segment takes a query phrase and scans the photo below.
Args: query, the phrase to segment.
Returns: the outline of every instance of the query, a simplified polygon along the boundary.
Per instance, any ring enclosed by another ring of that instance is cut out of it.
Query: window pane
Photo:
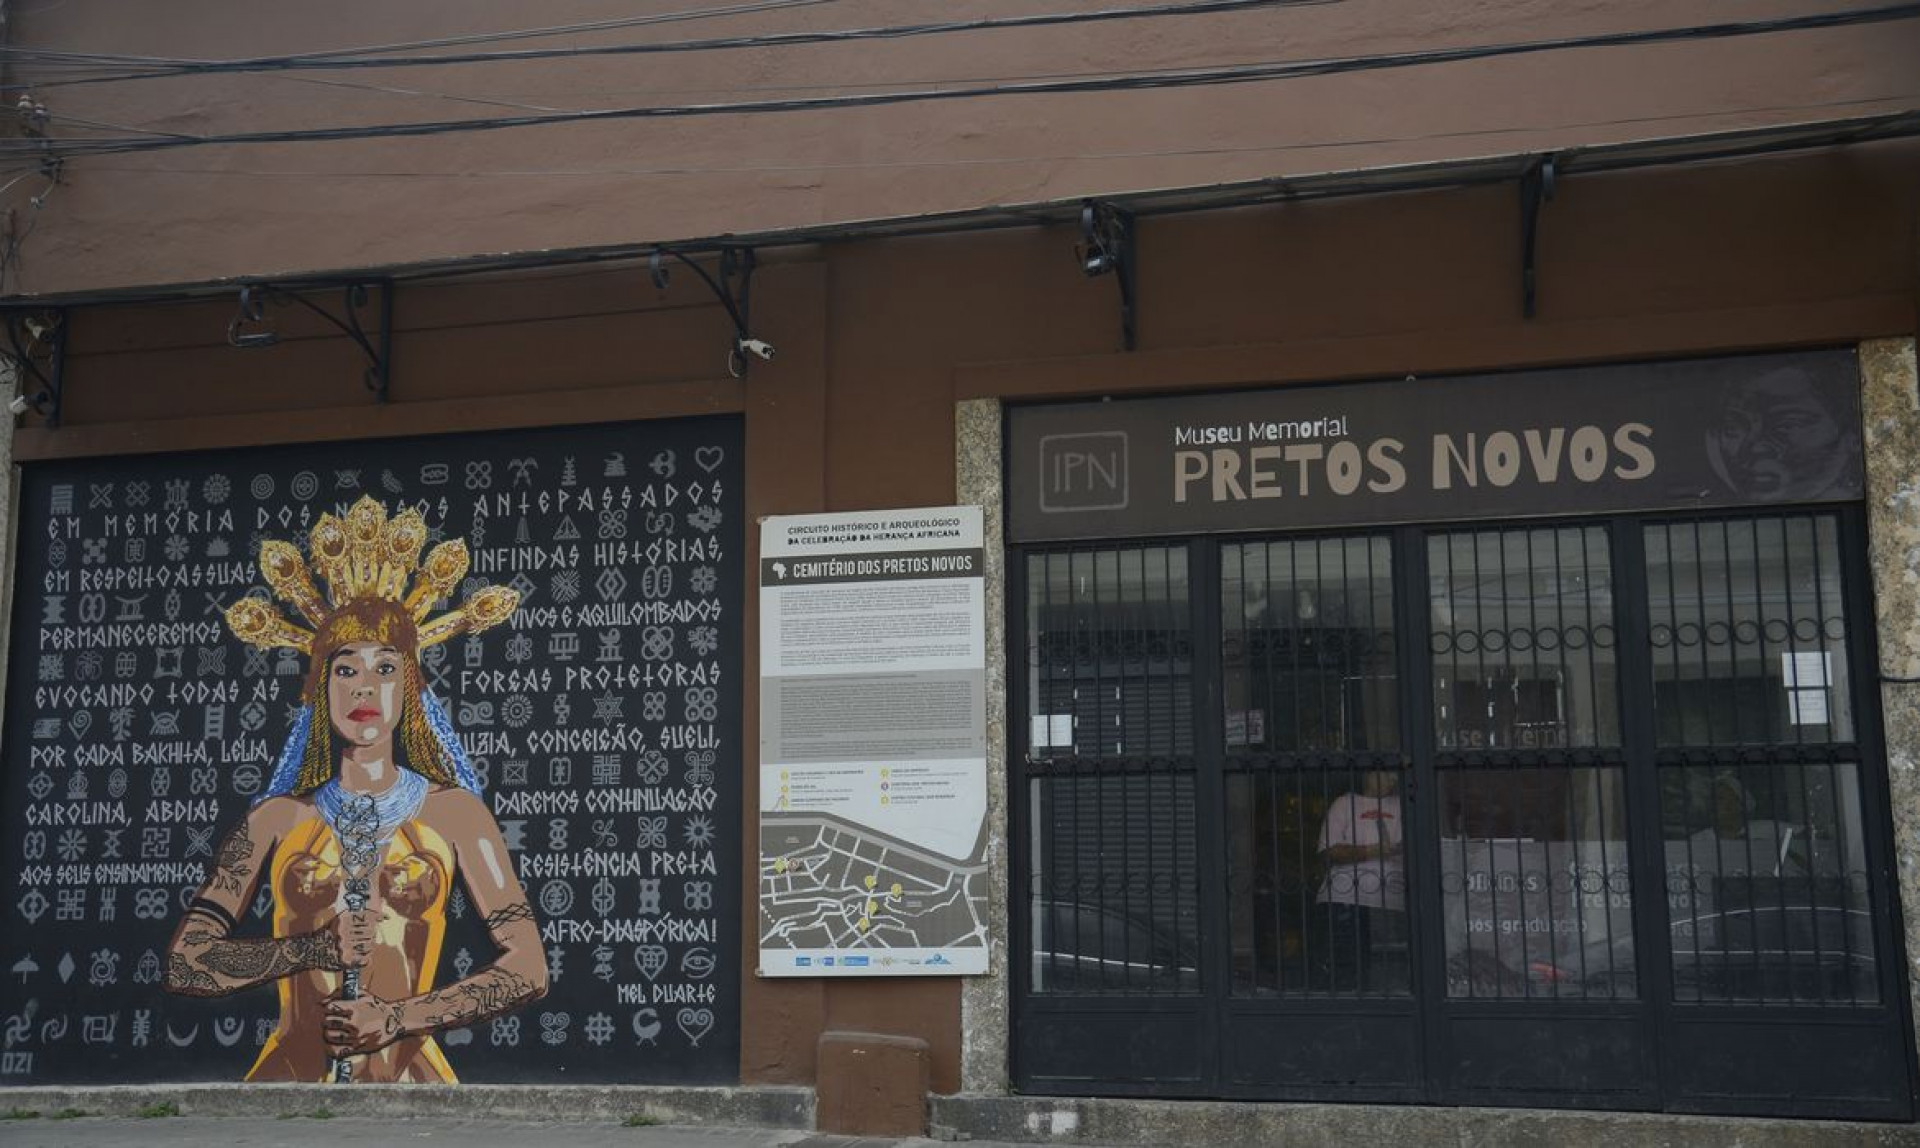
[[[1392,598],[1391,545],[1387,539],[1359,537],[1223,545],[1221,549],[1222,615],[1225,703],[1226,752],[1380,751],[1399,747]]]
[[[1030,753],[1035,757],[1177,756],[1192,752],[1191,636],[1187,559],[1185,548],[1146,547],[1066,551],[1031,556],[1028,561],[1028,729]]]
[[[1033,841],[1029,890],[1031,987],[1033,992],[1152,995],[1199,992],[1199,908],[1193,776],[1189,773],[1103,773],[1034,778],[1029,784]]]
[[[1636,994],[1631,916],[1632,900],[1624,810],[1624,772],[1618,767],[1532,768],[1444,771],[1440,776],[1442,834],[1440,850],[1448,996],[1458,998],[1633,998]]]
[[[1649,525],[1646,536],[1657,735],[1661,745],[1715,745],[1852,741],[1855,737],[1846,658],[1848,626],[1841,590],[1837,520],[1830,514]]]
[[[1233,946],[1233,991],[1238,995],[1287,996],[1405,996],[1411,989],[1400,771],[1353,769],[1273,769],[1227,777],[1230,911]]]
[[[1547,749],[1620,745],[1612,579],[1606,531],[1598,526],[1461,532],[1429,537],[1434,689],[1437,744],[1442,751]]]
[[[1876,1004],[1879,999],[1862,828],[1858,768],[1852,763],[1803,765],[1681,766],[1661,769],[1663,816],[1676,1000],[1723,1003]]]

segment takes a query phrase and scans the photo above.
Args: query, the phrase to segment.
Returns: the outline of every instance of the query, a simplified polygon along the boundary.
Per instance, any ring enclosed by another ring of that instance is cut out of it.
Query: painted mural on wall
[[[264,1081],[727,1081],[738,1075],[739,625],[741,566],[737,423],[691,421],[37,466],[25,472],[7,712],[0,1083],[240,1078]]]

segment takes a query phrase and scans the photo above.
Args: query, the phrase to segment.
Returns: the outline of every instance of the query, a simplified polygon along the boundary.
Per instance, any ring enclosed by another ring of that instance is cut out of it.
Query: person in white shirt
[[[1327,909],[1327,943],[1321,964],[1326,985],[1336,991],[1373,989],[1369,978],[1377,913],[1404,913],[1403,813],[1395,772],[1382,770],[1365,773],[1360,792],[1341,795],[1328,806],[1316,846],[1327,868],[1316,900]]]

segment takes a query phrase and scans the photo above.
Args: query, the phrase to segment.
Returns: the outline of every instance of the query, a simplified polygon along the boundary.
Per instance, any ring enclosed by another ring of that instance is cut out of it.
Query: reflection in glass
[[[1233,984],[1236,995],[1405,996],[1411,988],[1404,860],[1404,817],[1399,770],[1349,768],[1271,769],[1228,775],[1229,901],[1233,941]]]
[[[1878,994],[1856,765],[1676,766],[1661,769],[1666,872],[1676,1000],[1729,1003],[1875,1004]]]
[[[1225,745],[1229,753],[1389,750],[1399,745],[1393,618],[1391,546],[1385,537],[1354,537],[1223,545],[1221,549],[1222,622],[1225,700]]]
[[[1718,745],[1850,741],[1855,737],[1846,662],[1847,620],[1841,589],[1837,520],[1829,513],[1741,519],[1650,524],[1645,533],[1657,736],[1661,745]]]
[[[1029,556],[1027,563],[1027,790],[1030,843],[1026,901],[1030,987],[1036,993],[1152,995],[1198,992],[1199,911],[1192,711],[1192,649],[1187,554],[1184,547],[1080,547]]]
[[[1186,754],[1192,752],[1192,649],[1186,549],[1177,546],[1071,550],[1029,556],[1027,567],[1028,749],[1035,758],[1110,757]]]
[[[1532,750],[1620,745],[1613,591],[1607,532],[1600,526],[1472,531],[1432,535],[1428,541],[1437,747],[1443,751]]]
[[[1193,777],[1186,773],[1095,774],[1035,779],[1028,784],[1034,839],[1029,884],[1031,991],[1048,993],[1157,995],[1199,992],[1199,911]]]
[[[1441,824],[1440,859],[1448,996],[1459,998],[1535,998],[1628,999],[1636,996],[1631,886],[1624,815],[1624,772],[1618,767],[1533,767],[1514,769],[1444,771],[1440,776]]]

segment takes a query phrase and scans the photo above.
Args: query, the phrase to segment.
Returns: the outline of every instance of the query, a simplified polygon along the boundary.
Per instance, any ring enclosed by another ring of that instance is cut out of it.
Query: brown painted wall
[[[1519,318],[1517,214],[1511,186],[1147,219],[1140,234],[1141,350],[1120,354],[1116,284],[1079,275],[1068,230],[1034,230],[793,250],[762,267],[753,287],[756,326],[781,352],[742,383],[723,378],[728,323],[686,274],[659,293],[640,266],[401,287],[392,403],[378,407],[361,388],[356,353],[294,310],[275,310],[283,345],[246,352],[224,345],[229,303],[83,310],[75,314],[66,427],[19,431],[20,459],[725,411],[745,412],[749,514],[947,503],[954,497],[953,404],[957,397],[1088,394],[1385,376],[1828,343],[1913,332],[1920,291],[1920,145],[1905,144],[1701,168],[1569,179],[1544,215],[1539,318]],[[742,1076],[750,1082],[811,1082],[822,1031],[874,1031],[928,1040],[933,1089],[959,1087],[960,995],[956,980],[780,982],[747,978]],[[745,744],[757,743],[750,688]],[[755,658],[749,596],[748,674]],[[745,808],[756,808],[751,762]]]
[[[2,291],[36,293],[393,264],[471,254],[665,241],[932,212],[1815,121],[1920,107],[1920,20],[1901,23],[1636,47],[1563,50],[1490,60],[1241,85],[1098,95],[1023,96],[870,109],[570,125],[400,140],[212,147],[73,160],[41,211],[26,202],[45,185],[30,177],[7,194],[16,234],[35,227]],[[545,111],[831,95],[1075,75],[1318,59],[1532,41],[1859,8],[1836,0],[1755,0],[1732,7],[1703,0],[1317,0],[1244,12],[838,45],[369,71],[194,77],[58,87],[69,74],[22,62],[9,78],[33,81],[60,138],[126,137],[128,129],[193,135],[424,121]],[[70,0],[9,6],[11,43],[23,47],[219,59],[346,47],[686,10],[690,0],[400,5],[368,0],[259,9],[216,0]],[[732,17],[478,46],[484,49],[595,45],[1087,10],[1102,4],[1003,0],[840,0]]]

